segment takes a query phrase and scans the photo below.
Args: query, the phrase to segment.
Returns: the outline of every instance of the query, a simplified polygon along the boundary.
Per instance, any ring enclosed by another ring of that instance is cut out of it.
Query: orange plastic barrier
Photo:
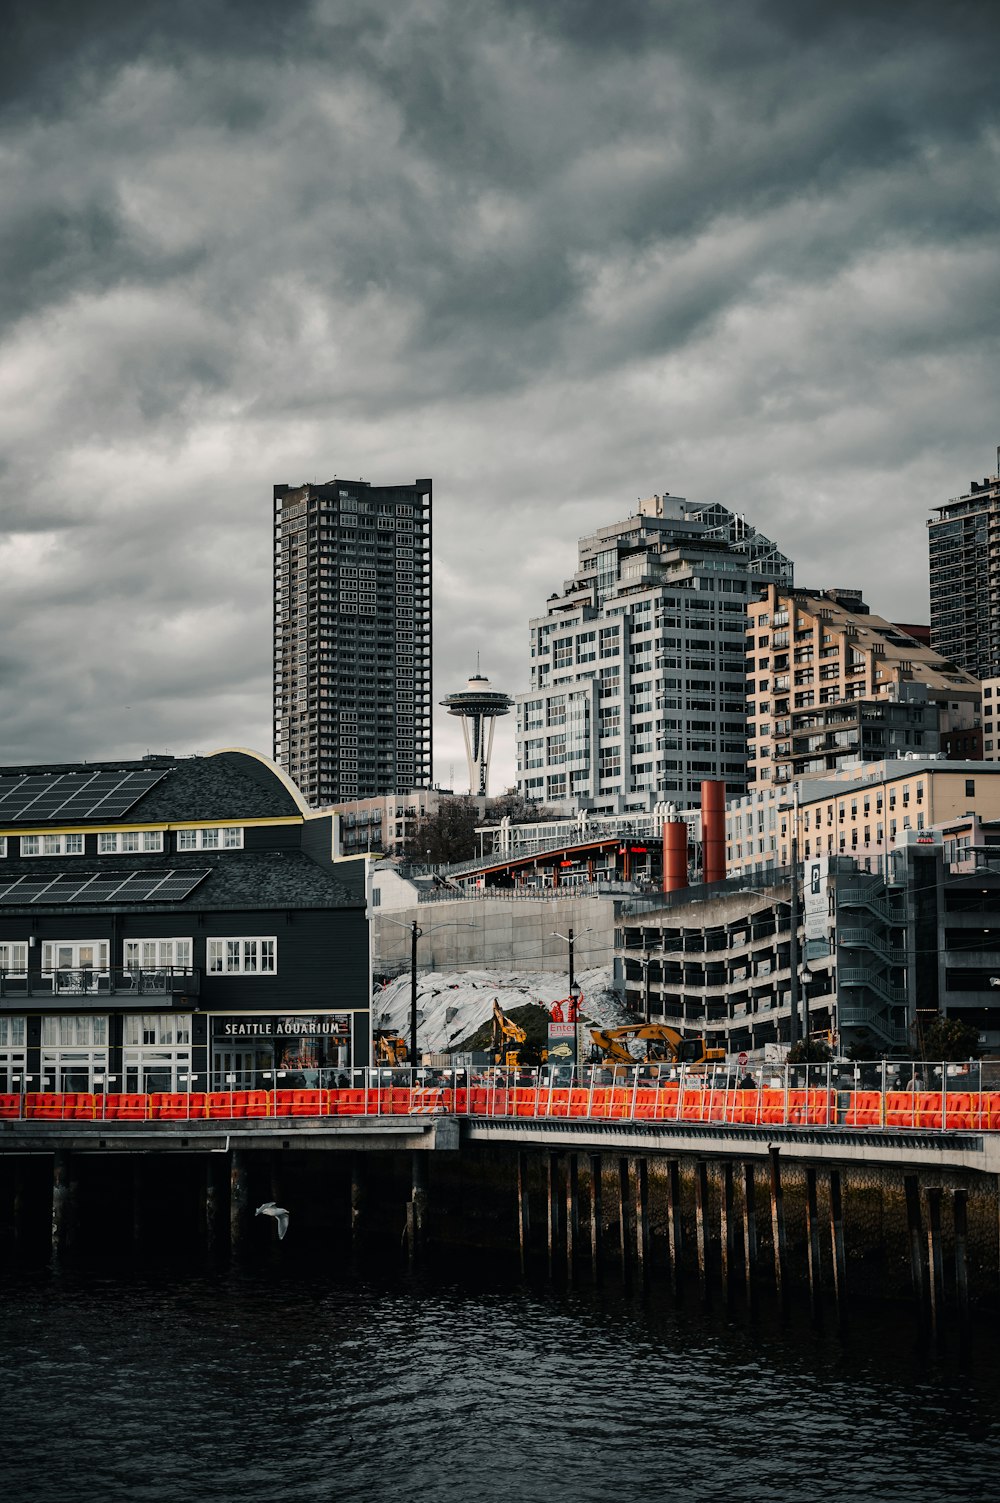
[[[213,1119],[230,1119],[236,1115],[233,1102],[233,1093],[227,1092],[213,1092],[208,1094],[206,1105],[206,1116]]]
[[[149,1098],[149,1116],[155,1120],[173,1120],[203,1117],[206,1113],[206,1095],[202,1093],[154,1093]]]
[[[514,1094],[514,1111],[516,1116],[523,1117],[533,1117],[537,1115],[538,1109],[538,1093],[536,1089],[531,1087],[516,1087]]]
[[[915,1104],[916,1112],[916,1125],[921,1128],[930,1129],[940,1129],[942,1125],[942,1100],[940,1092],[917,1092]]]
[[[705,1120],[705,1115],[707,1108],[705,1093],[700,1090],[686,1090],[681,1101],[681,1119],[685,1121],[701,1122]]]
[[[0,1094],[0,1118],[19,1118],[21,1109],[21,1098],[19,1094]]]
[[[64,1098],[65,1105],[64,1114],[65,1119],[82,1120],[93,1120],[100,1115],[100,1097],[87,1093],[65,1093]]]
[[[133,1093],[109,1093],[103,1099],[103,1115],[108,1120],[143,1120],[147,1118],[149,1109],[149,1098],[145,1094]]]
[[[916,1095],[910,1091],[893,1091],[886,1094],[886,1109],[885,1116],[886,1126],[890,1128],[912,1128],[916,1126]]]
[[[957,1092],[945,1095],[945,1126],[950,1129],[968,1130],[973,1127],[974,1110],[972,1093]]]
[[[849,1093],[840,1093],[840,1125],[851,1127],[873,1127],[881,1125],[881,1097],[878,1091],[858,1091]]]
[[[30,1119],[64,1119],[67,1096],[61,1093],[32,1092],[25,1095],[25,1116]]]
[[[355,1088],[332,1090],[328,1094],[329,1110],[330,1114],[356,1116],[365,1114],[367,1105],[367,1092],[363,1089]]]

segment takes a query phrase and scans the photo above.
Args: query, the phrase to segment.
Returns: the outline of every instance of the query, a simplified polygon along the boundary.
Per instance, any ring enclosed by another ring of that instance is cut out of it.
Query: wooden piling
[[[921,1318],[925,1315],[928,1297],[925,1269],[919,1181],[916,1175],[905,1175],[904,1186],[910,1254],[911,1279]]]
[[[360,1250],[364,1240],[365,1230],[365,1155],[355,1151],[351,1156],[350,1209],[350,1226],[352,1247],[356,1253]]]
[[[699,1158],[695,1166],[696,1234],[699,1282],[702,1299],[707,1302],[708,1296],[707,1271],[707,1229],[706,1222],[709,1204],[709,1193],[707,1163]]]
[[[408,1259],[411,1266],[415,1267],[420,1263],[426,1248],[428,1195],[427,1188],[427,1154],[416,1151],[411,1154],[411,1196],[407,1209],[407,1231]]]
[[[550,1150],[547,1155],[547,1229],[548,1265],[550,1278],[555,1276],[560,1233],[559,1184],[559,1154]]]
[[[838,1321],[842,1327],[847,1323],[847,1296],[846,1257],[843,1216],[841,1176],[838,1169],[830,1169],[829,1177],[830,1230],[834,1291]]]
[[[942,1190],[938,1187],[930,1187],[926,1192],[928,1215],[927,1237],[931,1327],[933,1335],[938,1336],[943,1329],[944,1311],[944,1282],[941,1213]]]
[[[808,1270],[811,1312],[814,1322],[820,1324],[822,1317],[821,1259],[817,1187],[817,1172],[814,1165],[810,1164],[806,1166],[806,1210],[807,1232]]]
[[[579,1187],[578,1158],[576,1154],[571,1152],[566,1156],[565,1205],[566,1247],[566,1265],[568,1278],[571,1282],[575,1279],[579,1240]]]
[[[649,1246],[648,1191],[648,1164],[645,1157],[636,1157],[634,1167],[634,1191],[637,1269],[640,1282],[644,1284],[648,1277]]]
[[[590,1159],[591,1209],[590,1235],[591,1239],[591,1270],[594,1283],[600,1282],[602,1275],[602,1160],[601,1154],[591,1154]]]
[[[769,1145],[771,1204],[772,1230],[773,1241],[775,1286],[778,1297],[784,1303],[786,1298],[787,1286],[786,1268],[787,1264],[785,1223],[779,1154],[781,1148]]]
[[[219,1179],[219,1159],[210,1152],[206,1157],[203,1187],[203,1199],[202,1208],[206,1250],[211,1257],[218,1253],[220,1245],[220,1207],[221,1197]]]
[[[56,1148],[53,1153],[51,1244],[52,1265],[58,1265],[69,1249],[72,1237],[71,1227],[74,1209],[72,1177],[73,1173],[72,1156],[68,1149]]]
[[[520,1264],[522,1275],[526,1274],[528,1264],[530,1229],[530,1214],[528,1181],[528,1154],[522,1150],[517,1154],[518,1200],[518,1229]]]
[[[670,1159],[667,1165],[667,1222],[671,1291],[675,1297],[679,1297],[682,1281],[683,1231],[681,1215],[681,1200],[679,1162],[675,1159]]]
[[[968,1267],[968,1219],[967,1214],[968,1192],[965,1188],[956,1188],[953,1192],[953,1216],[954,1238],[955,1282],[960,1327],[964,1333],[968,1328],[969,1306]]]
[[[733,1168],[732,1162],[726,1158],[722,1165],[722,1192],[720,1206],[720,1233],[721,1281],[724,1294],[727,1300],[730,1296],[734,1245],[734,1236],[733,1213],[734,1209]]]
[[[748,1304],[752,1306],[754,1298],[754,1280],[756,1273],[758,1254],[757,1221],[755,1183],[755,1167],[753,1162],[744,1162],[742,1166],[743,1176],[743,1243],[745,1286]]]
[[[245,1150],[233,1148],[230,1153],[230,1194],[229,1198],[230,1250],[233,1257],[238,1259],[245,1253],[248,1239],[250,1204],[249,1168]]]
[[[629,1161],[625,1155],[619,1155],[617,1160],[619,1184],[619,1220],[621,1265],[623,1281],[628,1284],[631,1271],[629,1253],[629,1211],[630,1189]]]

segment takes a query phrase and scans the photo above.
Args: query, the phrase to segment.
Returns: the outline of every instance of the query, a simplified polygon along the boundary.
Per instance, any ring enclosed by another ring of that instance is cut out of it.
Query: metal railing
[[[36,971],[0,970],[0,998],[19,998],[37,996],[147,995],[200,994],[200,969],[174,966],[145,967],[137,966],[103,968],[78,966],[52,968]]]
[[[745,1074],[725,1066],[617,1065],[543,1067],[539,1069],[371,1069],[313,1071],[301,1077],[263,1071],[259,1084],[215,1077],[212,1090],[144,1093],[26,1092],[20,1088],[0,1095],[0,1117],[28,1120],[116,1121],[207,1120],[445,1115],[477,1119],[629,1121],[685,1125],[711,1123],[765,1129],[775,1127],[894,1131],[1000,1131],[1000,1061],[923,1065],[908,1061],[853,1064],[836,1061],[824,1064],[763,1067]]]

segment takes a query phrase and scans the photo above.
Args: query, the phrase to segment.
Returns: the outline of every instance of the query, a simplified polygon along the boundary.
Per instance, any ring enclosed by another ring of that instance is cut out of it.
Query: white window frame
[[[183,829],[178,831],[177,847],[179,851],[202,850],[232,850],[244,848],[244,829],[240,826],[223,826],[219,825],[194,829]]]
[[[56,1015],[42,1016],[42,1044],[40,1060],[43,1090],[53,1089],[57,1091],[81,1089],[87,1093],[93,1092],[97,1083],[106,1084],[109,1058],[109,1032],[107,1015],[96,1014]],[[72,1084],[68,1076],[76,1077]]]
[[[180,937],[160,938],[129,938],[124,941],[124,966],[129,969],[148,971],[174,967],[182,969],[190,969],[192,965],[193,941],[191,937]]]
[[[80,992],[86,976],[88,991],[95,992],[106,989],[109,976],[109,953],[110,943],[108,939],[42,941],[42,976],[48,979],[53,992]],[[81,953],[92,949],[95,957],[90,961],[81,960]],[[69,959],[64,958],[67,952],[71,955]]]
[[[272,976],[277,974],[277,936],[223,936],[210,938],[207,942],[207,971],[209,975],[231,975]]]
[[[20,836],[20,853],[22,857],[81,856],[85,854],[85,840],[82,832],[74,832],[67,834],[46,833]]]
[[[0,972],[4,972],[7,977],[25,977],[27,973],[27,965],[28,945],[27,941],[6,941],[0,941]]]
[[[26,1074],[27,1052],[27,1020],[25,1015],[9,1015],[0,1015],[0,1091],[5,1093],[21,1091],[27,1089]]]
[[[136,831],[102,832],[98,835],[98,855],[125,853],[133,854],[162,852],[164,847],[163,830],[134,830]]]
[[[7,836],[0,836],[0,858],[7,856]]]

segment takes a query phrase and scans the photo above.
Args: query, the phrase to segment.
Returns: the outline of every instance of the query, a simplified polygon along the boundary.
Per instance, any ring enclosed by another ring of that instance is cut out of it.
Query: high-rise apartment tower
[[[431,781],[431,480],[422,478],[409,485],[386,486],[336,479],[327,483],[274,487],[274,760],[288,773],[312,806],[410,791]]]
[[[1000,474],[970,484],[970,492],[934,508],[938,515],[929,520],[930,601],[931,641],[936,652],[981,680],[1000,674]]]
[[[531,692],[517,696],[518,787],[526,797],[572,810],[602,812],[652,808],[662,800],[686,809],[700,804],[702,780],[724,781],[731,796],[742,794],[746,785],[744,635],[748,602],[768,583],[792,585],[792,564],[768,539],[722,505],[693,506],[680,497],[656,496],[640,502],[638,514],[580,540],[577,573],[547,603],[547,614],[531,621]]]

